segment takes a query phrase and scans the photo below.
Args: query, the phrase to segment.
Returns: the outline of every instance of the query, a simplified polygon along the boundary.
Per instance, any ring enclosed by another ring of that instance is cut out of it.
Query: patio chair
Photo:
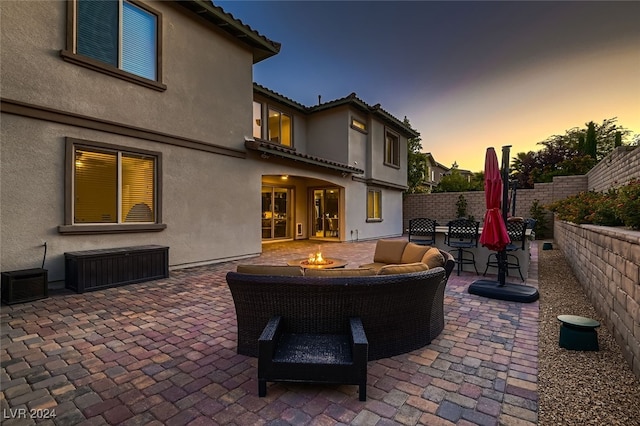
[[[465,249],[473,248],[478,246],[478,238],[479,222],[461,218],[448,222],[448,231],[445,235],[445,244],[454,249],[457,266],[457,274],[459,276],[464,264],[473,265],[477,275],[478,271],[475,264],[475,257],[473,252]],[[464,257],[465,253],[471,257]]]
[[[524,250],[526,241],[526,231],[528,223],[527,221],[515,221],[506,223],[507,231],[511,241],[505,248],[507,255],[506,271],[507,277],[509,269],[517,269],[523,282],[525,281],[521,269],[518,257],[510,253],[521,249]],[[491,253],[488,258],[483,276],[486,275],[488,268],[499,268],[498,257],[498,253]]]
[[[408,241],[416,244],[425,245],[435,245],[436,237],[436,229],[437,223],[435,220],[427,218],[416,218],[409,221],[409,226]]]

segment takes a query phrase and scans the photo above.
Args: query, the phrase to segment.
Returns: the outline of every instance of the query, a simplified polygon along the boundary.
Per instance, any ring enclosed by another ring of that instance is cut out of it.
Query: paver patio
[[[439,425],[532,425],[537,423],[538,303],[524,304],[486,299],[467,294],[466,288],[477,276],[467,273],[450,275],[445,298],[446,326],[441,335],[426,347],[400,356],[368,362],[368,401],[359,402],[356,386],[270,384],[266,398],[257,397],[257,359],[236,354],[236,323],[233,302],[224,277],[240,263],[282,264],[291,258],[304,257],[317,248],[318,243],[303,241],[265,245],[261,257],[221,264],[172,271],[167,279],[81,294],[64,291],[40,301],[1,307],[1,342],[0,402],[3,425],[50,424],[69,425],[132,424],[185,425],[224,424],[250,425],[267,424],[359,425],[414,424]],[[321,243],[323,254],[350,260],[348,268],[372,261],[375,241],[345,243]],[[537,243],[531,245],[531,267],[527,284],[537,286]],[[55,419],[30,418],[31,413],[42,417],[55,412]]]

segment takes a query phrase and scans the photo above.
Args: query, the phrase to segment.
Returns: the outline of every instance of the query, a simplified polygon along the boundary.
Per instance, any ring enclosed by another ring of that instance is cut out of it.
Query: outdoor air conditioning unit
[[[11,304],[27,302],[42,299],[48,297],[48,272],[46,269],[36,268],[23,270],[4,272],[1,275],[1,298],[3,303]]]

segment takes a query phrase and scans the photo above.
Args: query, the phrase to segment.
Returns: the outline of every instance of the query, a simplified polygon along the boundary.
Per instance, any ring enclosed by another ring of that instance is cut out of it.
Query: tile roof
[[[356,96],[356,93],[352,93],[345,97],[326,102],[313,106],[305,106],[281,94],[271,90],[254,82],[254,92],[274,100],[285,104],[305,114],[311,114],[345,105],[349,105],[366,113],[370,113],[403,133],[408,137],[418,137],[419,133],[415,130],[407,126],[401,121],[383,109],[379,103],[375,105],[371,106]]]
[[[237,39],[250,47],[253,53],[253,62],[254,64],[275,55],[280,52],[281,44],[273,41],[262,35],[248,25],[236,18],[232,14],[225,12],[220,6],[215,6],[211,0],[184,0],[175,2],[179,5],[193,12],[199,16],[210,22]]]
[[[248,149],[261,152],[267,155],[273,155],[282,158],[290,159],[308,164],[322,167],[346,173],[363,174],[364,170],[346,164],[323,158],[306,154],[300,153],[295,150],[279,144],[275,144],[261,139],[245,139],[245,147]]]

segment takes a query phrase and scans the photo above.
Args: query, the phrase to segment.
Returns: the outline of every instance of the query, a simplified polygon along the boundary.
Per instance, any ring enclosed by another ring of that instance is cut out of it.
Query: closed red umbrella
[[[469,285],[468,293],[495,299],[529,303],[538,300],[539,296],[538,290],[531,286],[512,284],[506,285],[506,247],[510,241],[507,231],[505,221],[507,210],[507,194],[504,190],[503,179],[508,179],[509,169],[509,146],[503,146],[502,155],[502,175],[499,168],[496,154],[493,148],[487,148],[485,163],[485,194],[487,211],[484,218],[483,231],[480,238],[480,243],[491,250],[497,251],[498,267],[498,281],[483,279],[477,280]]]
[[[511,242],[502,216],[501,207],[501,199],[503,192],[503,184],[496,154],[494,148],[487,148],[485,160],[485,199],[487,211],[485,215],[482,232],[479,242],[490,250],[501,251]]]

